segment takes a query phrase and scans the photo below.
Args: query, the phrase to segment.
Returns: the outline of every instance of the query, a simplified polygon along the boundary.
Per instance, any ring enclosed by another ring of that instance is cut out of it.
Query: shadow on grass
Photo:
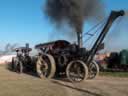
[[[58,81],[53,80],[52,82],[59,85],[72,89],[77,91],[89,94],[95,96],[101,96],[103,95],[93,92],[91,92],[91,91],[79,88],[75,87],[77,86],[72,86],[68,84],[65,83],[65,84]]]
[[[92,95],[93,96],[101,96],[103,95],[93,92],[92,92],[88,90],[82,89],[75,86],[71,86],[74,84],[70,82],[66,77],[67,76],[63,76],[61,77],[56,77],[52,80],[51,81],[52,83],[62,86],[75,90],[81,92]],[[37,74],[35,73],[37,72],[24,72],[25,74],[33,76],[37,78],[39,78]],[[12,66],[9,62],[6,67],[8,70],[14,72],[12,69]],[[62,82],[63,82],[63,83],[62,84]]]
[[[16,72],[17,74],[17,72],[13,70],[13,67],[11,63],[7,63],[5,67],[6,69],[12,72]],[[35,73],[37,72],[27,71],[22,72],[28,75],[35,76],[33,77],[39,78],[39,76]]]

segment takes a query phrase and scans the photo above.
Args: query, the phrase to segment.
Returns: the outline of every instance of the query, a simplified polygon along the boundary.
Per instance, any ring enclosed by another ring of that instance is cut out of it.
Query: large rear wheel
[[[72,82],[80,82],[86,80],[88,76],[88,68],[84,62],[80,60],[74,60],[76,61],[72,61],[67,65],[66,72],[67,78]]]
[[[56,68],[55,61],[53,57],[54,56],[52,56],[48,54],[44,54],[40,56],[39,55],[36,65],[36,69],[37,73],[40,78],[53,78],[55,76]]]

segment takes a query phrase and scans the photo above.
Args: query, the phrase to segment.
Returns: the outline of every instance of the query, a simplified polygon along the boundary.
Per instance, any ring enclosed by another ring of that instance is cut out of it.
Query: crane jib
[[[123,16],[124,16],[125,12],[122,10],[120,11],[112,11],[109,17],[107,22],[102,31],[98,37],[96,41],[91,49],[90,53],[87,59],[87,62],[85,63],[89,64],[90,64],[90,63],[92,60],[98,49],[100,45],[104,39],[109,30],[113,23],[118,17]]]

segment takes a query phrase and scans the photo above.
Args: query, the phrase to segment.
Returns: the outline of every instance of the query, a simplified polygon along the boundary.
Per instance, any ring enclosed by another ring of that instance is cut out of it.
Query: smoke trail
[[[12,44],[8,43],[7,45],[6,43],[4,50],[2,50],[4,51],[0,50],[0,55],[5,55],[10,54],[15,51],[13,50],[19,45],[17,44]]]
[[[50,17],[51,21],[56,23],[58,26],[59,24],[59,26],[64,24],[65,23],[62,23],[66,21],[73,30],[75,30],[75,32],[81,32],[84,30],[82,30],[83,28],[84,20],[89,19],[93,17],[97,17],[101,18],[102,17],[98,17],[102,14],[103,17],[103,10],[102,3],[98,0],[47,0],[45,8],[46,14]]]

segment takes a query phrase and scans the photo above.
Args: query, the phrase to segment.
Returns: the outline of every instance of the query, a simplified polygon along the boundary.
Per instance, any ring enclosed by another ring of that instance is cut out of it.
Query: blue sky
[[[55,29],[53,25],[48,21],[42,10],[41,10],[45,1],[46,0],[0,0],[0,13],[1,11],[0,18],[0,42],[1,48],[6,45],[4,44],[11,43],[18,43],[21,45],[22,45],[28,42],[29,43],[33,46],[36,44],[49,41],[49,37],[51,39],[53,38],[51,34],[51,32],[55,31]],[[114,27],[108,35],[107,34],[106,40],[109,42],[108,45],[106,45],[106,50],[110,48],[113,49],[116,47],[120,47],[116,49],[127,48],[128,48],[128,45],[126,45],[125,41],[128,41],[127,37],[127,33],[126,33],[128,29],[127,30],[128,21],[127,17],[121,21],[122,24],[119,24],[117,29],[115,28]],[[105,12],[109,14],[110,10],[119,10],[121,9],[128,10],[128,0],[103,0],[105,8]],[[110,41],[109,41],[110,39],[111,34],[115,34],[114,31],[124,31],[118,37],[118,34],[115,38],[111,38],[115,44],[113,47]],[[85,27],[84,30],[85,31],[91,27],[89,26],[94,26],[92,25],[87,26],[89,27]],[[108,41],[107,39],[108,37],[109,39]],[[65,38],[64,36],[63,38]]]

